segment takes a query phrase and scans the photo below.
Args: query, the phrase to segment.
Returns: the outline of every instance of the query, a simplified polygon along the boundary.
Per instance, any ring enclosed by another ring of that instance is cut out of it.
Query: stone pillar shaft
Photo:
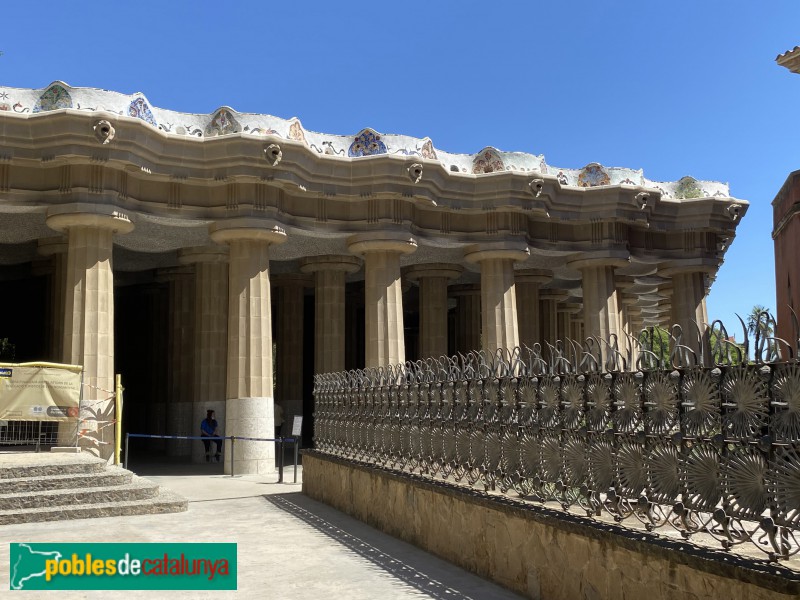
[[[481,349],[481,318],[480,291],[477,286],[472,289],[468,289],[464,285],[457,294],[456,321],[456,351],[465,354],[471,351]]]
[[[165,275],[169,282],[169,312],[170,318],[169,351],[170,363],[169,376],[169,394],[166,408],[167,416],[166,427],[168,435],[190,436],[194,430],[192,426],[194,390],[194,358],[195,340],[194,336],[195,316],[195,283],[191,267],[182,267],[168,271]],[[167,447],[168,456],[187,456],[191,454],[191,440],[171,440]]]
[[[615,289],[613,266],[586,266],[581,269],[583,278],[584,316],[585,335],[590,336],[595,336],[608,342],[610,334],[619,334],[618,309],[616,287]]]
[[[704,274],[700,272],[679,272],[672,275],[672,285],[673,291],[671,301],[673,323],[680,325],[683,333],[681,343],[690,348],[699,356],[701,348],[701,341],[698,336],[702,339],[705,333],[707,317],[704,299],[705,295]]]
[[[489,352],[494,352],[498,349],[513,349],[519,345],[519,337],[517,320],[516,297],[513,267],[513,259],[486,259],[480,262],[481,270],[481,296],[482,316],[483,348]]]
[[[384,231],[373,234],[358,234],[348,239],[348,245],[351,252],[364,255],[365,275],[365,359],[367,368],[398,364],[405,362],[405,348],[403,314],[402,285],[400,267],[400,255],[416,251],[416,240],[401,232],[393,233]]]
[[[325,255],[305,258],[301,262],[301,272],[314,274],[315,296],[315,360],[314,367],[315,373],[324,373],[345,371],[346,343],[347,333],[345,325],[346,319],[346,274],[359,270],[360,262],[356,257],[350,256]]]
[[[366,366],[373,367],[398,364],[405,361],[405,347],[402,302],[402,289],[400,271],[399,254],[391,251],[370,251],[365,256],[365,295],[366,329],[365,339],[366,347]]]
[[[448,355],[448,281],[459,276],[463,269],[459,266],[440,263],[423,263],[406,268],[404,272],[406,279],[419,282],[420,342],[420,358],[439,357]]]
[[[180,263],[194,266],[194,305],[192,314],[194,327],[193,395],[191,425],[192,435],[199,435],[201,421],[205,419],[208,410],[213,410],[224,434],[227,426],[226,405],[226,388],[228,317],[228,249],[223,246],[184,248],[179,254]],[[205,447],[200,441],[192,441],[192,462],[206,462]]]
[[[91,415],[78,426],[86,432],[80,443],[92,452],[106,459],[113,454],[114,446],[114,287],[112,264],[113,236],[115,232],[129,233],[134,227],[127,218],[108,207],[73,205],[62,205],[51,209],[47,217],[47,225],[54,230],[67,233],[67,262],[65,282],[63,360],[69,363],[83,365],[83,388],[82,415]]]
[[[315,373],[321,373],[340,372],[345,370],[345,272],[337,270],[320,270],[315,273]]]
[[[229,260],[226,424],[221,424],[226,435],[260,438],[269,438],[274,435],[273,364],[270,281],[269,274],[269,245],[284,241],[286,236],[282,228],[271,222],[250,218],[237,218],[215,223],[210,227],[211,239],[216,242],[229,244]],[[225,472],[230,474],[232,465],[237,474],[253,473],[258,474],[274,472],[275,447],[271,442],[241,441],[236,443],[235,463],[231,465],[230,443],[226,444],[225,461]]]
[[[292,415],[303,415],[303,379],[304,293],[305,279],[289,276],[292,278],[282,278],[279,284],[276,280],[278,298],[276,331],[277,337],[276,343],[277,351],[275,400],[283,409],[284,424],[281,432],[284,436],[290,430]]]

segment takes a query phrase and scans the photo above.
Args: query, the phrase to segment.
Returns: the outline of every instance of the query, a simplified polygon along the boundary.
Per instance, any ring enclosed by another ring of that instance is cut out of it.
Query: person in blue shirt
[[[216,445],[215,461],[219,462],[221,457],[222,439],[219,438],[219,430],[218,423],[215,419],[215,412],[212,410],[208,410],[206,419],[202,420],[200,425],[201,431],[201,437],[206,438],[212,438]],[[202,439],[205,449],[206,461],[211,463],[211,445],[212,439]]]

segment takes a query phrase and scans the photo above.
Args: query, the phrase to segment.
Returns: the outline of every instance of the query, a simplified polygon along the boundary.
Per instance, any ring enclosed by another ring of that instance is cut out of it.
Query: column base
[[[226,402],[227,423],[220,423],[225,436],[260,438],[274,438],[274,401],[272,397],[229,398]],[[275,472],[275,443],[269,442],[237,440],[235,444],[233,471],[235,475],[254,474],[271,474]],[[224,455],[224,473],[231,474],[231,441],[226,439]]]

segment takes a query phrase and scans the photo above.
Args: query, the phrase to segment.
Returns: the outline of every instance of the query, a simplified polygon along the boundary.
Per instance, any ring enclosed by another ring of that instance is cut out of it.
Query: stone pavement
[[[86,598],[195,598],[246,597],[256,599],[282,598],[298,600],[332,597],[353,600],[424,598],[455,600],[510,599],[518,596],[399,540],[386,535],[327,506],[301,495],[301,484],[292,484],[292,467],[285,471],[285,483],[277,484],[277,476],[223,476],[211,465],[158,466],[133,470],[189,499],[189,510],[185,513],[103,518],[0,526],[0,597],[38,598],[37,592],[9,592],[9,542],[236,542],[238,546],[238,592],[177,592],[129,591],[51,592],[45,595],[55,600]]]

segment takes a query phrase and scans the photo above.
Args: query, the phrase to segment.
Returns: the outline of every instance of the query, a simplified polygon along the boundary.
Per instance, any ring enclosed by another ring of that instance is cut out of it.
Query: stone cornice
[[[114,139],[114,122],[135,121],[165,138],[184,139],[196,141],[212,138],[237,136],[272,142],[294,142],[327,160],[355,160],[382,155],[392,155],[419,162],[433,163],[450,174],[494,175],[500,172],[517,172],[533,176],[532,187],[538,187],[534,180],[547,176],[563,186],[592,187],[615,185],[632,185],[656,190],[664,197],[687,198],[706,196],[729,196],[728,185],[717,182],[699,181],[687,176],[676,182],[658,182],[644,178],[641,170],[603,166],[593,162],[581,168],[559,168],[547,164],[544,156],[517,152],[505,152],[489,146],[477,153],[468,155],[450,153],[434,147],[431,139],[380,133],[368,128],[349,136],[312,132],[303,128],[299,118],[285,119],[273,116],[238,112],[225,105],[206,115],[178,112],[154,107],[142,93],[126,94],[93,88],[74,88],[61,81],[56,81],[41,90],[0,87],[0,112],[26,117],[38,117],[65,111],[76,111],[99,116],[109,121],[101,127],[94,128],[94,134],[101,143],[107,143]],[[272,161],[281,159],[279,152],[269,152]],[[412,179],[416,179],[419,168],[407,172]]]

